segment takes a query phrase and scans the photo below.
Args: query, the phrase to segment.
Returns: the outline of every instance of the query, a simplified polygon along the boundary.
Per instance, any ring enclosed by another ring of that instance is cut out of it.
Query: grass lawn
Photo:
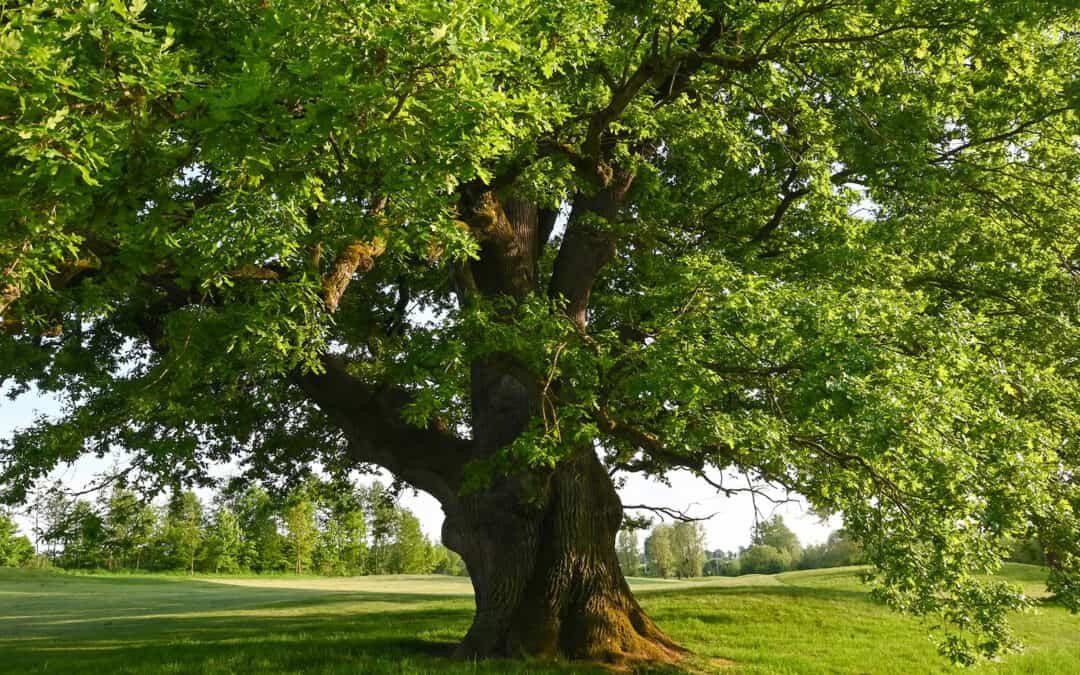
[[[189,673],[276,672],[365,673],[550,673],[607,672],[597,668],[515,662],[459,662],[445,657],[468,627],[472,611],[471,588],[467,580],[443,577],[208,577],[93,575],[0,569],[0,672]],[[682,666],[688,672],[763,673],[914,673],[955,671],[937,655],[923,623],[896,614],[870,600],[851,568],[699,581],[631,580],[645,608],[675,639],[695,652]],[[1080,618],[1048,603],[1014,620],[1028,647],[1027,652],[969,671],[979,673],[1080,673]],[[1042,569],[1012,564],[1005,573],[1035,595],[1041,594]]]

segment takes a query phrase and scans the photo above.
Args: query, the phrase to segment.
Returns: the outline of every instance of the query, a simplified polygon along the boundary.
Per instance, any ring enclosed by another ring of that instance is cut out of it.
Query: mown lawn
[[[575,664],[555,665],[513,662],[464,662],[449,660],[446,656],[468,627],[472,611],[468,580],[442,577],[368,577],[335,579],[298,577],[206,577],[90,575],[0,569],[0,671],[24,673],[229,673],[233,672],[336,673],[537,673],[608,672]],[[923,623],[891,612],[871,600],[851,569],[681,582],[637,580],[633,583],[645,607],[671,635],[694,652],[680,670],[691,672],[758,673],[914,673],[955,671],[937,655]],[[1080,618],[1048,603],[1014,620],[1029,649],[1025,652],[969,671],[980,673],[1080,673]],[[1042,569],[1013,565],[1005,573],[1035,595],[1041,594]]]

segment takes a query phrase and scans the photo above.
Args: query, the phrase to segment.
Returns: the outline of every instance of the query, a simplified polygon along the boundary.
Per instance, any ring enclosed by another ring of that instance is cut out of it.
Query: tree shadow
[[[450,658],[472,620],[473,607],[471,598],[434,593],[387,593],[353,590],[334,591],[235,586],[194,579],[131,585],[128,579],[79,578],[69,594],[27,586],[26,593],[7,592],[11,585],[0,588],[0,672],[80,672],[117,673],[177,672],[221,673],[248,672],[348,672],[589,673],[610,672],[581,664],[523,663],[519,661],[463,661]]]
[[[470,662],[451,659],[452,653],[468,626],[472,612],[467,609],[435,608],[343,616],[337,613],[321,612],[301,616],[261,617],[247,624],[235,618],[176,618],[154,621],[154,627],[126,635],[59,641],[0,640],[7,665],[19,665],[13,670],[28,673],[50,670],[66,672],[286,672],[437,672],[502,673],[523,668],[521,663],[492,661]],[[567,665],[532,664],[526,672],[547,673],[604,672],[598,669]]]
[[[42,589],[27,587],[31,599],[7,604],[0,593],[0,671],[33,673],[48,670],[66,672],[328,672],[611,673],[611,669],[578,663],[568,664],[489,660],[469,663],[449,658],[472,621],[472,598],[442,593],[405,593],[230,584],[186,578],[79,577],[58,592],[50,578]],[[692,618],[713,626],[735,622],[730,604],[755,599],[855,600],[875,604],[864,591],[779,584],[766,586],[680,586],[668,589],[652,589],[641,595],[648,611],[662,625]],[[685,666],[647,666],[637,672],[664,674],[687,672]]]
[[[112,633],[167,630],[177,622],[197,621],[207,626],[233,622],[238,633],[257,631],[259,623],[272,620],[275,615],[297,616],[310,613],[312,607],[351,604],[355,612],[372,613],[391,608],[407,608],[443,604],[461,604],[461,600],[435,594],[411,594],[313,591],[296,589],[245,589],[241,594],[235,590],[197,589],[198,581],[183,584],[192,587],[178,593],[124,593],[122,588],[112,595],[83,593],[64,597],[61,605],[57,598],[6,601],[0,609],[0,635],[25,638],[92,635],[106,629]]]

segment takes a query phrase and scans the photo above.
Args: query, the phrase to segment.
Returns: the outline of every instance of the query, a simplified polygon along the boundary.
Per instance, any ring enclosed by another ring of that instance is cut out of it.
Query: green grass
[[[471,587],[466,579],[427,576],[336,578],[288,577],[185,577],[144,575],[88,575],[44,571],[0,570],[0,672],[189,673],[274,672],[365,673],[580,673],[605,671],[576,664],[450,661],[446,656],[468,627],[472,612]],[[956,672],[936,654],[923,623],[896,614],[871,600],[852,568],[727,579],[679,581],[632,579],[643,605],[674,638],[695,652],[683,666],[690,672],[761,673],[893,673]],[[1015,618],[1015,624],[1028,647],[1026,652],[972,670],[977,673],[1080,673],[1080,618],[1050,603]],[[1035,596],[1041,593],[1042,569],[1012,564],[1005,573]]]

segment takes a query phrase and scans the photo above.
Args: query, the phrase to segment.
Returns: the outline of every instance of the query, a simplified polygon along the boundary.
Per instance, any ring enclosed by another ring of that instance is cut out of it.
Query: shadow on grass
[[[472,598],[433,594],[238,586],[196,579],[38,575],[19,579],[4,578],[0,590],[0,672],[131,673],[179,672],[184,673],[309,672],[332,673],[611,673],[609,669],[583,664],[486,660],[477,662],[452,659],[452,653],[472,621]],[[686,671],[676,667],[660,666],[639,671],[660,675]]]
[[[194,579],[156,579],[61,576],[18,579],[0,586],[0,672],[129,673],[235,673],[239,672],[416,673],[444,672],[493,673],[603,673],[604,669],[571,664],[452,660],[451,655],[468,628],[473,612],[472,599],[441,594],[405,593],[236,586]]]
[[[464,662],[449,657],[469,626],[473,612],[472,599],[435,593],[390,593],[361,590],[330,590],[232,585],[196,579],[61,576],[38,583],[0,583],[0,672],[199,673],[299,672],[340,673],[611,673],[601,667],[514,661]],[[687,585],[639,594],[647,611],[676,638],[703,652],[686,667],[698,672],[693,663],[716,653],[704,647],[719,628],[744,623],[755,602],[789,610],[794,602],[833,607],[838,603],[858,603],[862,608],[882,607],[864,591],[826,586],[797,585],[792,578],[785,583],[749,586]],[[661,675],[687,671],[664,665],[641,671]],[[777,621],[771,610],[758,616],[762,625]],[[701,668],[712,671],[718,666],[702,661]],[[695,621],[711,628],[695,627]]]
[[[342,589],[338,590],[245,586],[186,578],[99,577],[55,575],[10,581],[0,586],[0,636],[7,631],[66,624],[72,625],[89,621],[153,619],[172,614],[212,614],[233,611],[282,610],[295,607],[346,602],[366,603],[370,605],[389,604],[408,607],[436,602],[461,601],[462,597],[440,593],[400,593]]]
[[[437,594],[240,586],[189,578],[49,575],[19,579],[0,588],[0,671],[30,673],[46,671],[127,673],[142,672],[338,672],[603,673],[609,670],[581,665],[487,661],[466,663],[448,658],[468,628],[473,612],[471,599]],[[694,599],[738,602],[747,597],[869,600],[865,592],[777,584],[766,586],[684,586],[668,589],[654,588],[645,593],[651,614],[661,623],[694,617],[708,624],[731,623],[734,617],[707,607],[694,608]],[[655,667],[642,672],[662,674],[686,671],[671,667]]]
[[[513,660],[464,661],[452,656],[471,619],[471,611],[430,610],[415,612],[387,612],[344,620],[337,614],[307,615],[302,621],[295,618],[260,619],[255,627],[240,627],[235,621],[173,620],[158,626],[154,636],[63,641],[25,641],[0,639],[0,652],[6,655],[0,663],[1,672],[130,673],[180,672],[187,673],[289,672],[350,673],[466,673],[609,674],[611,669],[578,663],[554,663]],[[682,668],[659,666],[636,671],[660,675],[686,672]]]
[[[467,626],[472,612],[463,608],[434,608],[430,609],[347,614],[315,610],[300,615],[222,616],[164,616],[126,621],[121,624],[99,624],[96,631],[41,639],[0,639],[0,669],[6,672],[58,671],[63,672],[344,672],[424,672],[452,662],[447,660]]]

